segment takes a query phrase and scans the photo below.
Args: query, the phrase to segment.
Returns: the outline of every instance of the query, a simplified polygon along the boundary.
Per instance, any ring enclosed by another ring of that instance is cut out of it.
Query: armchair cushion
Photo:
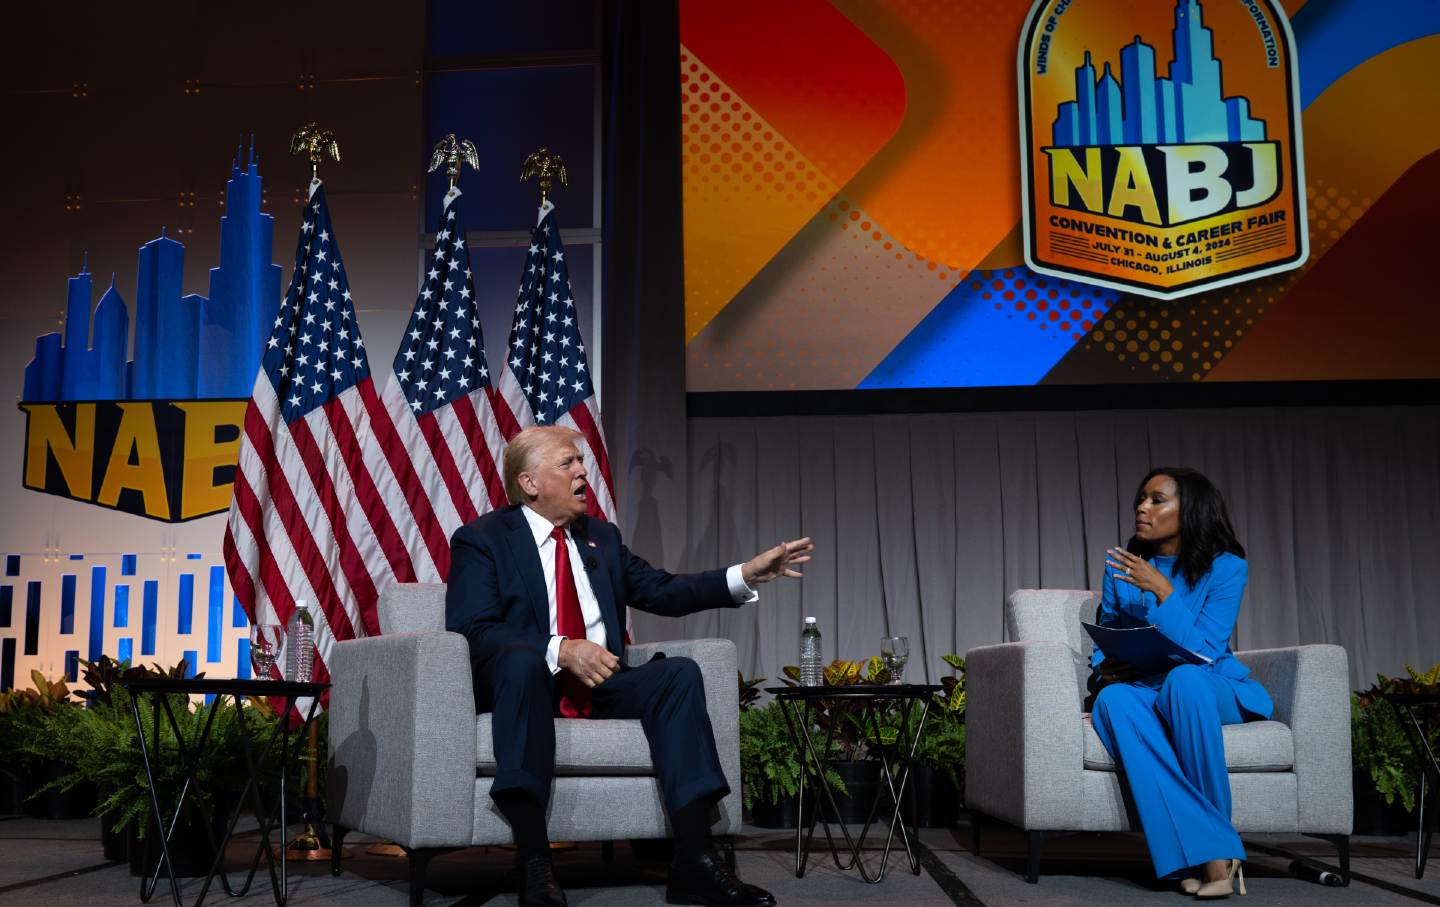
[[[1258,721],[1227,726],[1222,729],[1227,768],[1230,773],[1267,772],[1288,772],[1294,768],[1294,740],[1290,728],[1277,721]],[[1087,714],[1084,719],[1084,767],[1089,770],[1112,772],[1116,770],[1116,763],[1103,745],[1091,722],[1091,716]]]
[[[555,775],[651,775],[654,770],[648,745],[640,719],[624,719],[604,720],[558,718],[555,722],[556,748]],[[492,714],[477,715],[476,768],[480,775],[493,776],[496,770],[492,730]]]

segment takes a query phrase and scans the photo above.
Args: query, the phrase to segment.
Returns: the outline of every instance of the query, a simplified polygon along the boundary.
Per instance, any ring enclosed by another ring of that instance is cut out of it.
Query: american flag
[[[592,494],[587,499],[589,514],[613,522],[615,518],[614,490],[600,416],[570,284],[564,250],[551,201],[546,201],[532,233],[504,361],[493,397],[496,416],[507,440],[529,425],[560,424],[581,432],[581,449]]]
[[[411,549],[420,582],[439,582],[448,575],[449,537],[460,526],[505,503],[503,484],[498,467],[505,442],[491,407],[490,380],[485,353],[457,187],[447,193],[436,233],[436,247],[428,263],[413,310],[393,362],[393,376],[382,398],[396,434],[395,443],[382,443],[401,466],[416,473],[419,495],[409,494],[416,522],[423,528],[423,545]]]
[[[402,483],[368,442],[373,421],[387,421],[376,394],[341,257],[320,181],[314,180],[303,213],[292,278],[265,348],[246,414],[223,552],[231,585],[251,622],[287,624],[298,600],[306,600],[315,619],[317,656],[313,679],[328,681],[327,659],[334,642],[379,633],[375,607],[378,590],[394,580],[415,580],[404,539],[406,524],[399,519],[391,489]]]

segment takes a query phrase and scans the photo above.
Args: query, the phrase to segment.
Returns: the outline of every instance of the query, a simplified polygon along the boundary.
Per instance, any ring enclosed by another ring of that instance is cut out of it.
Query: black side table
[[[1402,722],[1420,767],[1420,785],[1417,800],[1417,847],[1414,870],[1416,879],[1423,878],[1431,841],[1431,832],[1426,828],[1425,805],[1428,794],[1428,779],[1433,776],[1435,787],[1440,792],[1440,760],[1429,742],[1440,715],[1440,692],[1420,693],[1381,693],[1382,697],[1397,707],[1409,724]]]
[[[913,758],[934,695],[944,689],[939,685],[907,684],[899,685],[858,685],[839,687],[774,687],[765,689],[779,701],[802,765],[796,836],[796,877],[804,877],[817,818],[823,826],[835,866],[843,872],[854,868],[866,882],[877,883],[884,879],[897,827],[913,874],[920,874],[920,861],[912,845],[912,835],[918,842],[918,829],[912,812],[911,830],[906,830],[901,805]],[[833,721],[821,745],[812,729],[814,714],[822,703],[835,714],[854,713],[867,736],[880,741],[885,712],[898,705],[900,721],[894,746],[879,746],[882,776],[891,799],[886,844],[877,870],[872,874],[862,862],[862,847],[880,810],[882,797],[878,794],[859,836],[853,838],[841,817],[833,792],[825,777],[838,723]],[[824,797],[818,796],[807,827],[804,817],[805,791],[807,775]],[[843,859],[824,813],[827,805],[842,834],[850,859]],[[921,711],[912,728],[909,718],[911,702],[921,702]],[[892,766],[898,768],[898,778],[892,778]]]
[[[169,876],[175,907],[182,907],[180,889],[170,857],[170,848],[183,806],[193,787],[205,830],[215,848],[212,863],[194,904],[198,907],[204,900],[217,873],[227,894],[234,898],[248,893],[262,857],[267,861],[275,902],[281,907],[287,903],[288,891],[284,834],[286,829],[285,778],[296,749],[285,731],[290,713],[300,698],[311,699],[298,739],[303,739],[318,708],[319,696],[331,686],[327,683],[303,683],[264,680],[145,678],[121,682],[131,695],[131,705],[150,791],[152,830],[159,833],[161,857],[152,874],[141,876],[141,902],[148,902],[158,885],[162,869]],[[236,716],[244,724],[243,702],[250,697],[283,699],[284,707],[277,712],[275,724],[264,746],[257,753],[246,734],[240,733],[249,777],[219,842],[213,841],[212,816],[199,794],[198,767],[218,711],[223,707],[227,696],[233,700]],[[260,840],[242,887],[235,890],[222,866],[227,846],[247,797],[259,824]],[[185,779],[178,793],[169,827],[165,829],[152,766],[162,758],[160,716],[163,711],[175,739]],[[190,746],[181,732],[168,698],[171,694],[213,695],[199,737]],[[280,744],[279,782],[273,798],[267,798],[258,770],[279,740]],[[148,741],[139,702],[147,694],[151,695],[153,726]],[[280,853],[278,871],[270,839],[271,831],[277,832]]]

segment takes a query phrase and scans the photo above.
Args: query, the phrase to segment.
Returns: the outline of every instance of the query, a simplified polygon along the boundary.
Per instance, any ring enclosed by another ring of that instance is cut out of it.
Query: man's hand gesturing
[[[619,659],[606,648],[586,639],[572,639],[566,638],[560,644],[557,661],[561,668],[568,671],[588,687],[593,688],[602,683],[619,670]]]
[[[795,566],[809,561],[814,547],[809,536],[798,540],[784,542],[757,555],[741,566],[742,580],[749,586],[770,581],[781,576],[798,578],[803,575]]]

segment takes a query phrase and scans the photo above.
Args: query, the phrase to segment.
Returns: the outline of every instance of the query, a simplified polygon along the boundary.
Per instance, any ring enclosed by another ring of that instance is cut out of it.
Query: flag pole
[[[304,861],[332,860],[331,841],[322,814],[318,783],[318,725],[312,720],[309,724],[306,746],[306,783],[303,810],[306,827],[286,844],[287,858]],[[311,167],[310,193],[318,183],[318,166],[327,153],[337,164],[341,159],[337,141],[330,130],[323,130],[313,121],[299,129],[291,138],[290,155],[306,154]],[[344,859],[354,856],[351,849],[341,847],[339,858]]]

